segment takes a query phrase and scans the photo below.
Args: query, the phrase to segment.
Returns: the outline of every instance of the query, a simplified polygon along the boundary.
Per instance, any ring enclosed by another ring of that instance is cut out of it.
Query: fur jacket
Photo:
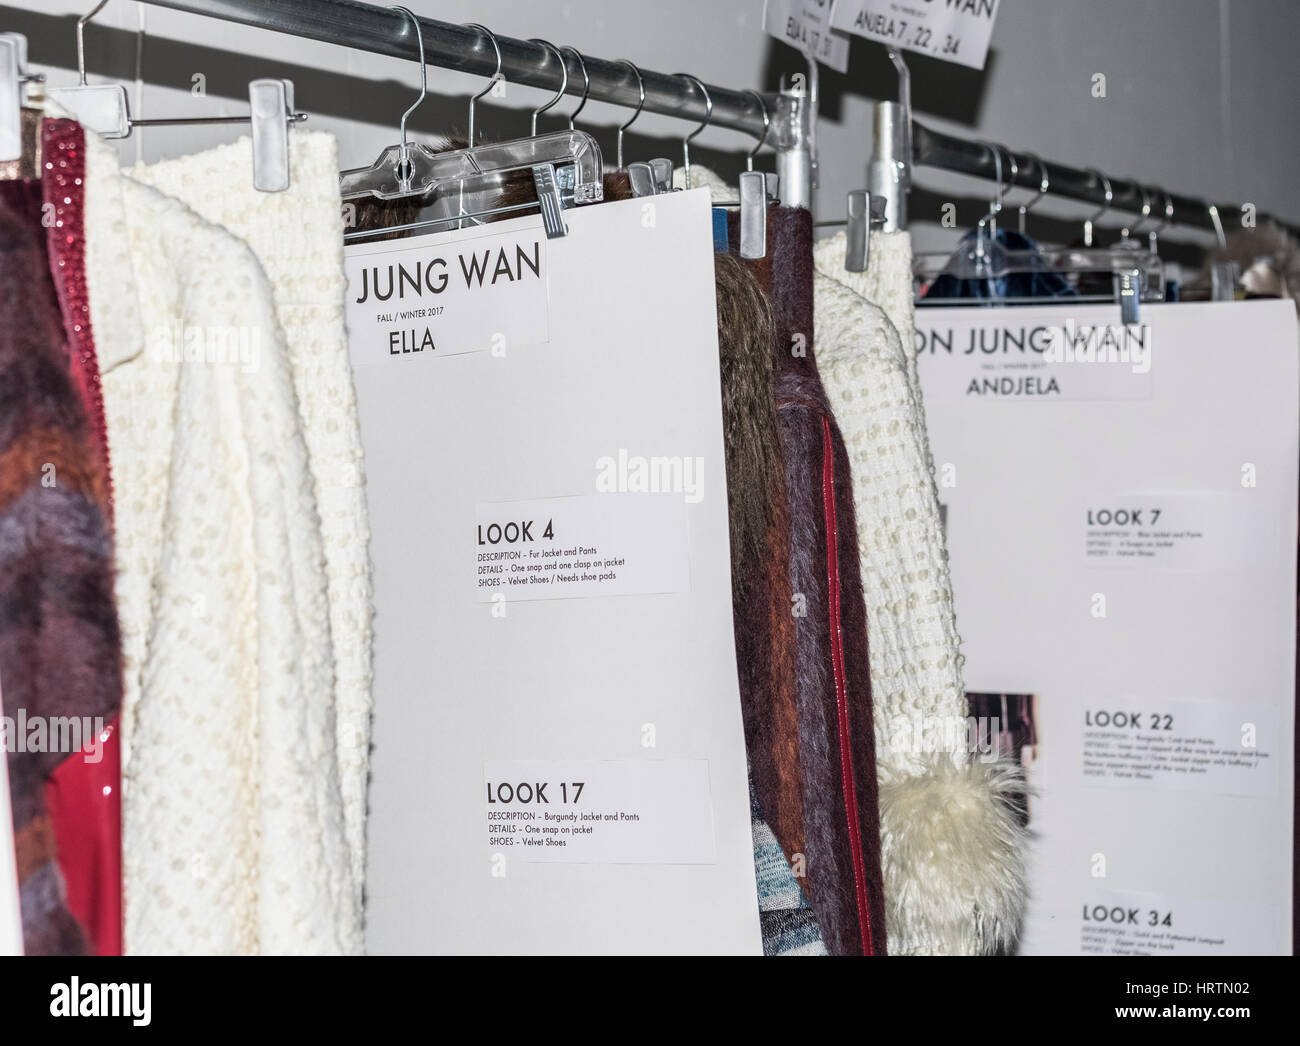
[[[773,381],[785,505],[776,505],[770,532],[769,584],[749,595],[739,612],[737,643],[746,734],[755,789],[765,817],[811,901],[827,951],[834,955],[886,954],[885,907],[881,873],[875,744],[867,638],[847,451],[821,385],[813,350],[812,220],[807,209],[776,208],[769,212],[768,255],[751,264],[772,305],[777,333],[773,343]]]

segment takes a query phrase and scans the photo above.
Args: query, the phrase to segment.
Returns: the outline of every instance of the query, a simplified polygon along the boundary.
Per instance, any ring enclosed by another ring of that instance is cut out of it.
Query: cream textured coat
[[[101,370],[116,499],[117,590],[126,672],[122,727],[126,948],[131,953],[352,953],[361,951],[361,919],[341,783],[328,584],[320,521],[291,365],[268,277],[247,245],[176,201],[121,173],[111,149],[87,134],[86,238],[91,317]]]
[[[1018,931],[1025,894],[1024,835],[999,793],[1020,788],[1014,768],[983,764],[968,757],[965,699],[948,564],[914,355],[910,350],[912,324],[910,248],[872,235],[872,265],[898,265],[901,276],[846,273],[843,234],[815,245],[815,358],[850,457],[867,619],[875,724],[888,935],[892,954],[973,954],[1008,947]],[[884,311],[848,285],[849,281],[893,301],[908,342]]]
[[[344,315],[343,227],[336,142],[332,135],[295,129],[290,138],[290,189],[277,194],[258,192],[251,184],[251,141],[247,138],[182,158],[131,168],[129,175],[183,202],[205,220],[228,230],[249,245],[270,280],[276,312],[283,332],[319,512],[327,578],[334,665],[337,749],[356,900],[360,908],[365,864],[365,809],[369,754],[372,668],[372,593],[368,518],[363,481],[363,455]]]

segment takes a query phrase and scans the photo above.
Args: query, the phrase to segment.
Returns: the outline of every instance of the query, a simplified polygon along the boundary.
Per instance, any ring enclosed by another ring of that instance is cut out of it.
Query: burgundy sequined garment
[[[120,708],[122,688],[120,637],[113,588],[111,529],[105,427],[89,418],[99,399],[93,344],[85,317],[85,275],[83,266],[81,128],[62,120],[45,141],[41,180],[0,182],[0,502],[0,677],[7,717],[25,719],[28,730],[7,752],[25,949],[29,955],[120,951],[120,835],[116,760],[102,740]]]

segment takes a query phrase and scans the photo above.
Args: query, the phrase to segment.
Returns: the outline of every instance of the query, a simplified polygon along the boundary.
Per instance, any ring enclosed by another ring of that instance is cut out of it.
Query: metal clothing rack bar
[[[1106,183],[1110,186],[1112,197],[1107,208],[1112,212],[1129,215],[1140,215],[1144,202],[1150,206],[1150,216],[1144,228],[1149,229],[1158,226],[1166,220],[1166,203],[1172,204],[1168,225],[1190,226],[1213,231],[1217,229],[1210,207],[1215,207],[1223,228],[1239,227],[1243,205],[1166,192],[1162,187],[1106,175],[1105,180],[1095,171],[1083,170],[1048,160],[1046,166],[1050,185],[1048,194],[1094,204],[1099,208],[1107,206]],[[997,179],[997,164],[989,144],[964,139],[933,130],[914,120],[912,126],[913,163],[947,170],[992,181]],[[994,144],[1001,150],[1004,184],[1008,189],[1013,185],[1037,191],[1043,174],[1043,161],[1028,152],[1019,152]],[[1300,228],[1259,212],[1254,217],[1260,227],[1271,220],[1295,236],[1300,236]],[[1018,169],[1015,179],[1011,178],[1010,158],[1015,159]]]
[[[347,47],[414,61],[418,60],[417,42],[409,19],[398,10],[346,0],[142,0],[150,5],[198,14]],[[496,56],[489,38],[477,30],[456,24],[420,17],[426,63],[488,78],[496,71]],[[495,34],[501,54],[501,72],[506,82],[557,91],[563,80],[555,54],[540,44]],[[704,123],[709,106],[699,90],[688,79],[640,68],[645,90],[644,110]],[[760,139],[764,134],[763,108],[753,94],[705,83],[712,105],[711,125],[739,130]],[[635,74],[623,62],[582,55],[590,82],[589,98],[632,108],[638,104],[639,92]],[[771,126],[768,144],[779,145],[781,106],[777,95],[767,96]],[[577,60],[566,54],[569,94],[581,94],[584,80]]]
[[[416,40],[407,16],[389,8],[346,0],[141,0],[149,4],[413,61],[418,59]],[[645,91],[644,110],[740,131],[762,140],[766,131],[763,108],[754,93],[707,84],[712,114],[696,85],[681,76],[640,69]],[[496,56],[490,40],[474,28],[420,17],[427,63],[487,78],[496,71]],[[939,132],[909,120],[912,164],[928,166],[995,181],[997,165],[989,145]],[[1187,226],[1217,231],[1211,205],[1225,228],[1239,221],[1243,205],[1200,199],[1146,185],[1150,227]],[[542,45],[497,34],[502,74],[508,83],[556,91],[564,80],[554,54]],[[623,62],[584,56],[590,98],[627,107],[635,107],[640,96],[635,75]],[[798,96],[783,93],[763,95],[771,122],[765,141],[779,151],[807,148]],[[1049,194],[1103,206],[1107,204],[1105,183],[1098,173],[1048,161]],[[1002,147],[1004,185],[1038,190],[1043,165],[1027,152],[1017,153]],[[1111,188],[1110,212],[1138,216],[1144,204],[1143,187],[1133,180],[1107,177]],[[580,94],[584,80],[576,60],[569,57],[568,93]],[[1300,237],[1300,226],[1277,221],[1281,227]],[[1019,169],[1012,180],[1009,158],[1014,156]],[[1256,223],[1263,225],[1271,217],[1259,212]]]

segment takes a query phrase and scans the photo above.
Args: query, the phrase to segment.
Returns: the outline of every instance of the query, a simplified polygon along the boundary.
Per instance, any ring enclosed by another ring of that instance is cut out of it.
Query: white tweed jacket
[[[908,233],[873,234],[869,270],[859,275],[845,271],[843,233],[815,245],[815,358],[849,453],[866,609],[881,807],[882,851],[890,951],[896,954],[972,954],[1009,946],[1018,929],[1025,899],[1024,836],[998,792],[1019,787],[1009,768],[985,766],[969,759],[966,703],[949,568],[912,340],[914,326]],[[869,296],[888,304],[888,315]]]
[[[268,276],[248,245],[171,198],[121,172],[111,148],[87,133],[86,260],[93,331],[102,377],[115,496],[117,591],[126,671],[122,727],[126,950],[131,953],[351,953],[361,951],[360,917],[341,784],[329,592],[321,524],[289,355]]]
[[[326,571],[333,659],[337,754],[358,910],[364,881],[366,791],[369,763],[372,667],[372,585],[362,446],[344,316],[343,226],[336,141],[332,135],[295,129],[290,138],[290,188],[275,194],[259,192],[251,184],[251,142],[246,138],[182,158],[131,168],[129,175],[181,201],[206,221],[224,228],[249,245],[269,280],[287,354],[319,514]]]

